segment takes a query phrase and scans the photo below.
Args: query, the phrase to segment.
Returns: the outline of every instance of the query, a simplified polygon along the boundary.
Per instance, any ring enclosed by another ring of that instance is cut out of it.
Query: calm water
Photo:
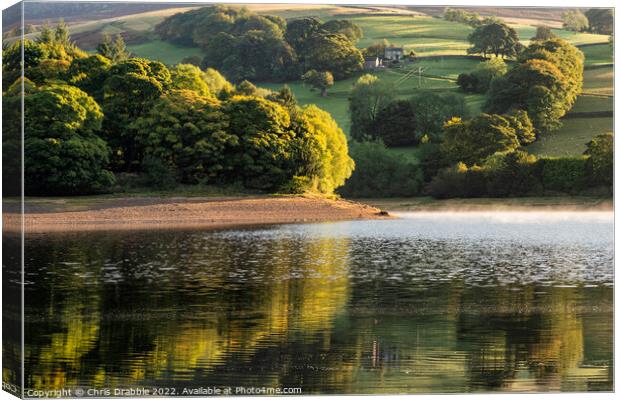
[[[400,220],[343,222],[218,231],[199,231],[96,233],[35,236],[27,239],[26,346],[26,387],[37,389],[73,388],[162,387],[187,388],[240,386],[301,387],[304,393],[422,393],[427,392],[613,390],[612,320],[613,294],[613,221],[611,213],[527,213],[449,214],[404,214]]]

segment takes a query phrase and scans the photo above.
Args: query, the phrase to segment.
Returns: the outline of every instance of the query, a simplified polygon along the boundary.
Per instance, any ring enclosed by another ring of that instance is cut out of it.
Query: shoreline
[[[599,197],[556,197],[491,199],[491,198],[439,200],[421,197],[415,198],[336,200],[320,197],[286,196],[175,197],[141,196],[137,197],[94,197],[54,198],[26,198],[25,229],[27,233],[73,232],[96,231],[184,229],[221,229],[284,224],[330,222],[353,220],[392,219],[392,215],[381,215],[382,210],[393,212],[474,212],[513,211],[518,212],[535,211],[564,212],[613,211],[613,200]],[[21,228],[18,199],[3,201],[3,229],[7,232],[19,232]]]
[[[433,199],[428,197],[381,199],[356,199],[361,202],[382,209],[395,212],[475,212],[512,211],[517,212],[538,211],[561,212],[584,212],[595,211],[614,212],[613,198],[582,196],[571,197],[567,196],[558,196],[556,197],[531,197],[509,198],[471,198]]]
[[[219,229],[297,223],[328,222],[365,219],[390,219],[390,216],[380,215],[381,210],[368,205],[347,200],[333,200],[319,197],[283,196],[261,196],[257,197],[232,197],[210,198],[179,197],[161,198],[154,197],[70,199],[26,199],[25,232],[30,233],[136,230],[186,229]],[[8,232],[20,232],[20,214],[8,206],[9,212],[3,211],[3,229]]]

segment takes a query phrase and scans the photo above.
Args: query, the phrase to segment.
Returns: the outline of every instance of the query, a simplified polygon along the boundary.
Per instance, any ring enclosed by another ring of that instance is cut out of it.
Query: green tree
[[[79,88],[87,93],[100,103],[103,101],[103,87],[105,82],[108,77],[111,63],[108,59],[98,54],[83,58],[74,59],[71,63],[66,74],[66,79],[68,83]]]
[[[544,41],[535,41],[519,56],[519,63],[512,68],[503,78],[496,79],[492,82],[485,108],[486,112],[503,114],[518,109],[527,111],[532,122],[539,133],[545,133],[556,129],[561,125],[560,119],[573,105],[581,90],[583,78],[583,54],[575,47],[560,39],[551,39]]]
[[[473,45],[467,50],[468,54],[482,54],[485,58],[489,53],[496,56],[509,57],[516,56],[520,47],[518,35],[516,31],[504,23],[500,22],[494,22],[488,24],[482,25],[476,28],[468,37],[469,42]]]
[[[345,36],[354,43],[361,39],[363,36],[363,31],[359,26],[352,22],[348,20],[339,19],[335,19],[327,22],[320,26],[320,28],[328,32],[333,33],[339,33]]]
[[[614,18],[613,10],[608,8],[594,8],[588,10],[585,14],[588,20],[589,27],[591,32],[600,34],[609,35],[613,34]]]
[[[114,176],[105,169],[108,163],[109,149],[104,141],[96,135],[101,126],[102,114],[100,108],[94,100],[81,90],[68,85],[56,84],[29,91],[24,98],[24,155],[25,190],[27,195],[70,195],[94,193],[106,190],[114,181]],[[20,123],[5,125],[6,133],[2,141],[10,148],[15,141],[19,142],[21,134]],[[4,112],[9,114],[19,112],[15,109],[5,108]],[[19,116],[13,115],[17,121]]]
[[[70,39],[69,30],[67,26],[61,18],[57,24],[54,31],[54,42],[60,44],[64,46],[68,46],[71,44]]]
[[[2,75],[3,92],[16,81],[22,74],[22,46],[23,48],[23,66],[26,77],[30,69],[38,67],[41,62],[49,58],[49,52],[46,46],[40,43],[25,39],[22,41],[16,41],[8,45],[3,47],[2,54],[2,67],[3,77]]]
[[[172,90],[157,100],[147,113],[137,119],[131,127],[136,134],[146,157],[158,159],[166,166],[179,172],[180,182],[191,184],[200,182],[207,183],[217,183],[225,174],[230,172],[231,165],[227,164],[227,157],[230,153],[230,149],[237,144],[237,137],[228,133],[228,121],[218,101],[190,90]]]
[[[417,144],[419,139],[416,133],[416,123],[414,110],[410,101],[406,100],[395,100],[379,111],[375,126],[377,137],[380,138],[387,147],[411,146]]]
[[[218,69],[234,82],[245,80],[271,80],[282,81],[299,77],[297,57],[294,50],[284,38],[286,23],[281,17],[258,15],[244,8],[215,5],[177,14],[166,19],[156,26],[155,30],[163,39],[187,45],[189,44],[201,47],[205,51],[204,66]]]
[[[510,124],[514,129],[517,137],[521,145],[526,145],[531,143],[535,141],[536,137],[534,127],[526,111],[522,110],[518,110],[512,115],[505,115],[504,117],[508,120]]]
[[[229,134],[239,137],[239,143],[234,152],[229,158],[234,172],[228,176],[231,181],[240,180],[247,187],[268,190],[277,189],[292,179],[290,145],[294,135],[290,127],[290,116],[282,106],[278,104],[259,97],[245,96],[234,96],[224,105],[224,112],[229,120]]]
[[[203,73],[203,78],[207,84],[211,92],[215,94],[216,96],[220,96],[225,93],[231,93],[233,90],[233,85],[227,81],[225,77],[216,70],[211,68],[207,68]]]
[[[37,38],[37,42],[42,43],[52,43],[54,40],[54,33],[50,25],[49,21],[47,21],[41,28],[40,33]]]
[[[341,34],[334,34],[329,33],[313,35],[308,41],[304,64],[304,70],[326,70],[331,72],[335,79],[344,79],[363,69],[363,57],[361,53],[347,37]]]
[[[329,87],[333,86],[334,82],[334,79],[332,75],[329,71],[321,71],[311,70],[302,75],[302,81],[307,84],[312,88],[320,91],[322,96],[325,97],[327,96],[327,91]]]
[[[382,142],[353,142],[350,149],[351,155],[355,162],[355,170],[344,186],[339,189],[338,193],[344,196],[353,198],[360,197],[375,197],[379,194],[383,197],[409,197],[421,194],[423,181],[421,169],[412,162],[386,148]]]
[[[278,103],[285,107],[291,115],[297,114],[298,104],[294,94],[288,85],[285,84],[278,92],[273,93],[266,97],[267,99]]]
[[[170,73],[164,65],[158,62],[134,58],[114,65],[110,68],[109,75],[104,84],[103,107],[105,117],[103,123],[103,131],[113,151],[115,168],[122,170],[131,170],[140,166],[142,154],[135,137],[135,132],[128,128],[133,121],[148,111],[156,100],[163,94],[170,84]]]
[[[444,123],[455,117],[463,118],[467,117],[469,113],[463,97],[453,93],[438,93],[430,91],[423,91],[411,97],[410,101],[414,112],[416,137],[420,138],[426,135],[432,139],[436,139],[442,134]]]
[[[543,25],[539,26],[537,26],[535,36],[531,39],[534,40],[546,40],[550,39],[557,38],[557,37],[552,31],[550,27]]]
[[[349,111],[351,123],[351,135],[353,139],[360,141],[371,139],[375,139],[377,136],[375,129],[375,125],[379,112],[391,102],[395,97],[394,89],[392,85],[381,81],[375,76],[367,74],[359,78],[352,89],[349,100]]]
[[[47,48],[39,43],[25,38],[23,41],[16,41],[3,48],[2,55],[2,68],[4,73],[18,71],[21,75],[22,61],[22,44],[23,46],[23,66],[26,69],[38,66],[40,62],[49,57],[49,52]],[[12,84],[14,80],[8,84]]]
[[[612,186],[613,182],[614,169],[613,166],[614,158],[613,154],[614,146],[614,138],[612,133],[604,133],[595,136],[587,145],[587,148],[583,155],[589,156],[587,163],[592,177],[593,183],[598,184]]]
[[[303,108],[300,114],[303,123],[293,143],[295,166],[296,164],[295,175],[299,178],[303,177],[310,184],[309,189],[325,193],[333,193],[334,189],[343,185],[354,169],[354,162],[349,156],[346,136],[333,119],[330,114],[311,104]]]
[[[184,89],[193,90],[201,96],[208,97],[213,97],[203,72],[200,68],[190,64],[179,64],[170,69],[171,77],[171,88],[176,89]]]
[[[519,147],[519,142],[515,130],[507,119],[499,115],[482,114],[472,119],[464,121],[457,118],[446,123],[441,149],[444,156],[451,164],[462,162],[470,166],[480,162],[493,153],[513,150]]]
[[[568,10],[562,14],[563,28],[575,32],[580,32],[585,30],[589,27],[588,19],[581,11],[577,10]]]
[[[502,58],[495,57],[477,65],[471,73],[467,74],[460,74],[457,79],[457,83],[465,92],[484,93],[488,91],[492,80],[505,75],[508,69],[506,64]]]
[[[37,42],[46,47],[49,54],[49,59],[60,60],[70,62],[75,58],[87,57],[87,54],[76,46],[70,39],[69,29],[62,19],[61,19],[53,29],[46,23],[39,36]]]
[[[305,18],[293,19],[287,23],[285,37],[288,43],[294,48],[298,55],[301,62],[305,62],[306,53],[308,50],[307,44],[310,38],[320,33],[322,23],[319,19],[312,17],[307,17]]]

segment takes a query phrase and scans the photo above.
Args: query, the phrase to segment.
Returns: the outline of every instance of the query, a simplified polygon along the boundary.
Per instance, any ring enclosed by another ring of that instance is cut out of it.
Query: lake
[[[25,387],[40,390],[68,388],[167,388],[167,394],[233,388],[301,388],[303,394],[374,393],[437,393],[515,391],[608,391],[613,390],[613,214],[609,212],[522,212],[460,213],[399,213],[400,219],[290,225],[216,231],[102,232],[29,236],[26,240]]]

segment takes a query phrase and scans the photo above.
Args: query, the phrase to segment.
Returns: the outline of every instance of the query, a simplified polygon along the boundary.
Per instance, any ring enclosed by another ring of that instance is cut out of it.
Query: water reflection
[[[210,232],[103,233],[37,236],[27,239],[26,348],[26,388],[162,386],[189,387],[239,385],[301,387],[305,393],[415,393],[422,392],[612,390],[612,362],[613,226],[610,218],[553,219],[541,224],[521,221],[477,218],[445,219],[430,215],[402,220],[283,226],[263,229]]]

